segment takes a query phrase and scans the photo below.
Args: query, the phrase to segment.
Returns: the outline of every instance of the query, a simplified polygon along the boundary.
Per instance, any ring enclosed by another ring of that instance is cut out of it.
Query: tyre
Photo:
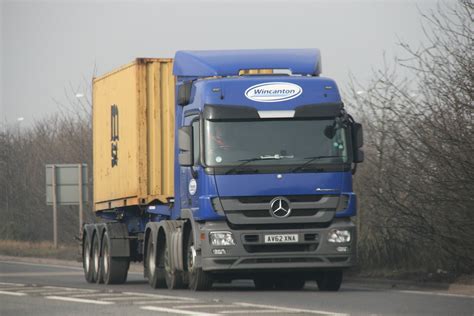
[[[157,260],[157,248],[155,243],[153,241],[151,236],[147,244],[146,266],[148,278],[148,281],[151,287],[155,289],[158,288],[162,288],[166,287],[165,275],[164,267],[162,266],[160,267]]]
[[[275,287],[275,280],[269,277],[257,277],[259,278],[254,278],[254,284],[256,289],[259,290],[273,290]]]
[[[275,282],[275,288],[279,290],[301,290],[304,288],[305,284],[305,280],[300,278],[277,278]]]
[[[102,257],[101,272],[104,284],[121,284],[125,283],[127,278],[129,265],[129,258],[119,257],[111,257],[111,244],[109,236],[107,232],[105,232],[103,237],[102,246]]]
[[[166,286],[170,289],[180,289],[184,288],[183,277],[182,273],[173,269],[172,260],[171,249],[166,239],[163,244],[164,248],[163,255],[163,259],[165,274],[165,278]]]
[[[333,271],[326,271],[322,273],[320,277],[316,280],[320,291],[338,291],[340,288],[342,281],[343,277],[343,273],[342,270],[337,270]]]
[[[210,274],[202,270],[202,268],[195,266],[196,258],[197,255],[194,246],[194,241],[193,232],[191,231],[187,239],[186,248],[186,266],[188,274],[188,282],[190,290],[199,291],[205,291],[209,290],[212,286],[213,281]]]
[[[94,233],[92,244],[92,270],[93,278],[94,282],[98,283],[103,283],[103,279],[101,269],[101,265],[100,244],[100,239],[98,235]]]
[[[95,281],[93,272],[92,267],[92,250],[91,241],[85,233],[83,235],[83,248],[82,246],[83,254],[82,252],[83,267],[85,278],[88,283],[94,283]]]

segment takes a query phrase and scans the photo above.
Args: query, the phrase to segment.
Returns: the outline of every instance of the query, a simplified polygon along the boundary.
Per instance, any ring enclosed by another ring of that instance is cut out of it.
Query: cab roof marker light
[[[282,111],[258,111],[260,118],[293,118],[295,114],[295,110],[286,110]]]

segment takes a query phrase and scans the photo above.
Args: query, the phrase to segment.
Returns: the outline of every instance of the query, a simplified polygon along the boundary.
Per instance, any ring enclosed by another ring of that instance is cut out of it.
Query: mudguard
[[[113,223],[106,223],[97,225],[99,236],[103,236],[104,228],[107,232],[110,240],[110,257],[130,257],[130,242],[127,225],[121,223],[115,222]]]

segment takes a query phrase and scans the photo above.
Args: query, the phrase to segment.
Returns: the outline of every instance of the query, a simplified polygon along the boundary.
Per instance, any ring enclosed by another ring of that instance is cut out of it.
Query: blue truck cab
[[[316,280],[321,290],[337,291],[341,285],[343,269],[354,266],[356,258],[356,228],[352,220],[357,210],[357,199],[353,191],[352,176],[358,163],[363,162],[362,141],[362,127],[346,112],[336,83],[331,79],[320,77],[321,65],[320,52],[316,49],[284,49],[280,50],[191,51],[177,51],[174,61],[176,84],[174,197],[167,204],[159,203],[147,206],[140,218],[141,224],[136,241],[129,243],[125,252],[143,260],[145,273],[152,287],[178,288],[187,286],[194,290],[208,290],[214,282],[245,278],[252,279],[258,289],[301,289],[307,280]]]

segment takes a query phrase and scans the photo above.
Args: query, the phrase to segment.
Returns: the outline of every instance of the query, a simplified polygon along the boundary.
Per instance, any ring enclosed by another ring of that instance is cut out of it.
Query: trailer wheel
[[[200,268],[195,266],[196,256],[197,256],[196,251],[194,247],[194,239],[192,231],[188,234],[187,243],[187,250],[186,261],[188,274],[189,288],[195,291],[205,291],[209,290],[212,286],[213,281],[210,274],[204,271]]]
[[[343,271],[341,270],[337,270],[333,271],[326,271],[322,273],[320,277],[316,280],[320,291],[338,291],[340,288],[342,282],[343,276]]]
[[[129,258],[121,257],[111,257],[110,249],[111,245],[109,236],[107,232],[105,232],[103,237],[102,246],[102,252],[103,254],[101,264],[101,269],[99,269],[103,272],[99,274],[100,277],[102,273],[103,282],[106,284],[121,284],[125,283],[127,278],[129,266]]]
[[[92,247],[92,259],[93,267],[94,279],[97,284],[103,283],[102,264],[102,259],[100,251],[100,238],[97,233],[95,233],[93,238]]]
[[[183,276],[182,273],[173,269],[172,260],[171,249],[170,249],[168,240],[165,240],[164,244],[163,259],[165,274],[165,279],[168,289],[180,289],[184,288]]]
[[[95,282],[94,277],[94,275],[92,267],[92,252],[91,241],[86,234],[83,234],[83,248],[82,246],[83,254],[82,252],[83,267],[85,278],[88,283],[92,283]]]
[[[151,287],[155,289],[158,288],[162,288],[166,287],[166,284],[163,267],[160,267],[157,260],[157,246],[150,237],[148,241],[147,246],[146,266],[148,278],[148,281]]]

